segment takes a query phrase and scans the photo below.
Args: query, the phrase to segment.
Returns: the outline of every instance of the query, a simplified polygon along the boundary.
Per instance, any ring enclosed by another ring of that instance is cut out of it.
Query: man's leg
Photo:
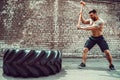
[[[86,61],[88,52],[88,48],[84,48],[83,50],[82,57],[82,62],[79,66],[79,68],[87,67],[86,66]]]
[[[87,57],[88,51],[97,43],[93,40],[95,39],[90,39],[93,37],[90,37],[86,42],[84,46],[84,48],[82,54],[82,64],[81,62],[80,67],[85,67],[87,65],[85,65]]]
[[[114,65],[112,63],[112,57],[109,50],[105,50],[104,52],[109,63],[109,69],[111,70],[115,70]]]
[[[109,50],[105,50],[104,52],[108,61],[111,66],[112,63],[112,57]]]
[[[84,48],[83,50],[82,57],[82,63],[84,63],[85,64],[87,59],[87,55],[89,50],[88,48]]]
[[[101,39],[99,39],[97,43],[99,46],[102,52],[104,52],[109,63],[109,69],[114,70],[115,70],[114,65],[112,63],[112,57],[110,53],[108,44],[107,43],[104,38],[105,37],[101,37]]]

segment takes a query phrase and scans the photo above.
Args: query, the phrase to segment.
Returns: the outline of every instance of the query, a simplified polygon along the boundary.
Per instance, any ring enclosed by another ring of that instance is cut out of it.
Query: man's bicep
[[[85,20],[85,24],[90,24],[90,20]]]
[[[96,22],[98,23],[94,24],[94,26],[98,27],[103,26],[104,23],[102,22]]]

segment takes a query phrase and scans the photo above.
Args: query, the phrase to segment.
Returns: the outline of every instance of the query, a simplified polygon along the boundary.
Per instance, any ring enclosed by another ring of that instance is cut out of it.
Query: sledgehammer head
[[[87,4],[83,1],[80,1],[80,4],[84,6]]]

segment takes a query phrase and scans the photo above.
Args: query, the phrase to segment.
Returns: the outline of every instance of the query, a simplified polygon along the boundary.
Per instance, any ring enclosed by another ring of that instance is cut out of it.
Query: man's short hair
[[[94,9],[88,12],[90,13],[88,14],[93,13],[94,13],[94,14],[98,12]]]

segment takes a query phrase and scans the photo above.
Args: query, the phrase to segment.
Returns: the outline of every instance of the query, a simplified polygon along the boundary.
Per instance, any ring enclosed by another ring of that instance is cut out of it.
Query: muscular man
[[[89,38],[86,42],[84,46],[83,52],[82,55],[83,53],[82,58],[82,63],[78,66],[82,67],[86,67],[86,62],[88,50],[89,52],[91,48],[96,44],[100,47],[101,51],[104,52],[109,63],[109,69],[114,70],[115,70],[114,65],[112,63],[112,57],[110,53],[108,45],[103,36],[104,21],[97,15],[97,11],[94,9],[90,11],[89,14],[90,19],[89,20],[85,20],[81,15],[81,22],[84,24],[89,24],[89,26],[87,27],[82,27],[79,25],[77,25],[77,28],[80,30],[90,30],[92,34],[91,33],[91,37],[89,37]],[[82,15],[82,12],[79,14]]]

